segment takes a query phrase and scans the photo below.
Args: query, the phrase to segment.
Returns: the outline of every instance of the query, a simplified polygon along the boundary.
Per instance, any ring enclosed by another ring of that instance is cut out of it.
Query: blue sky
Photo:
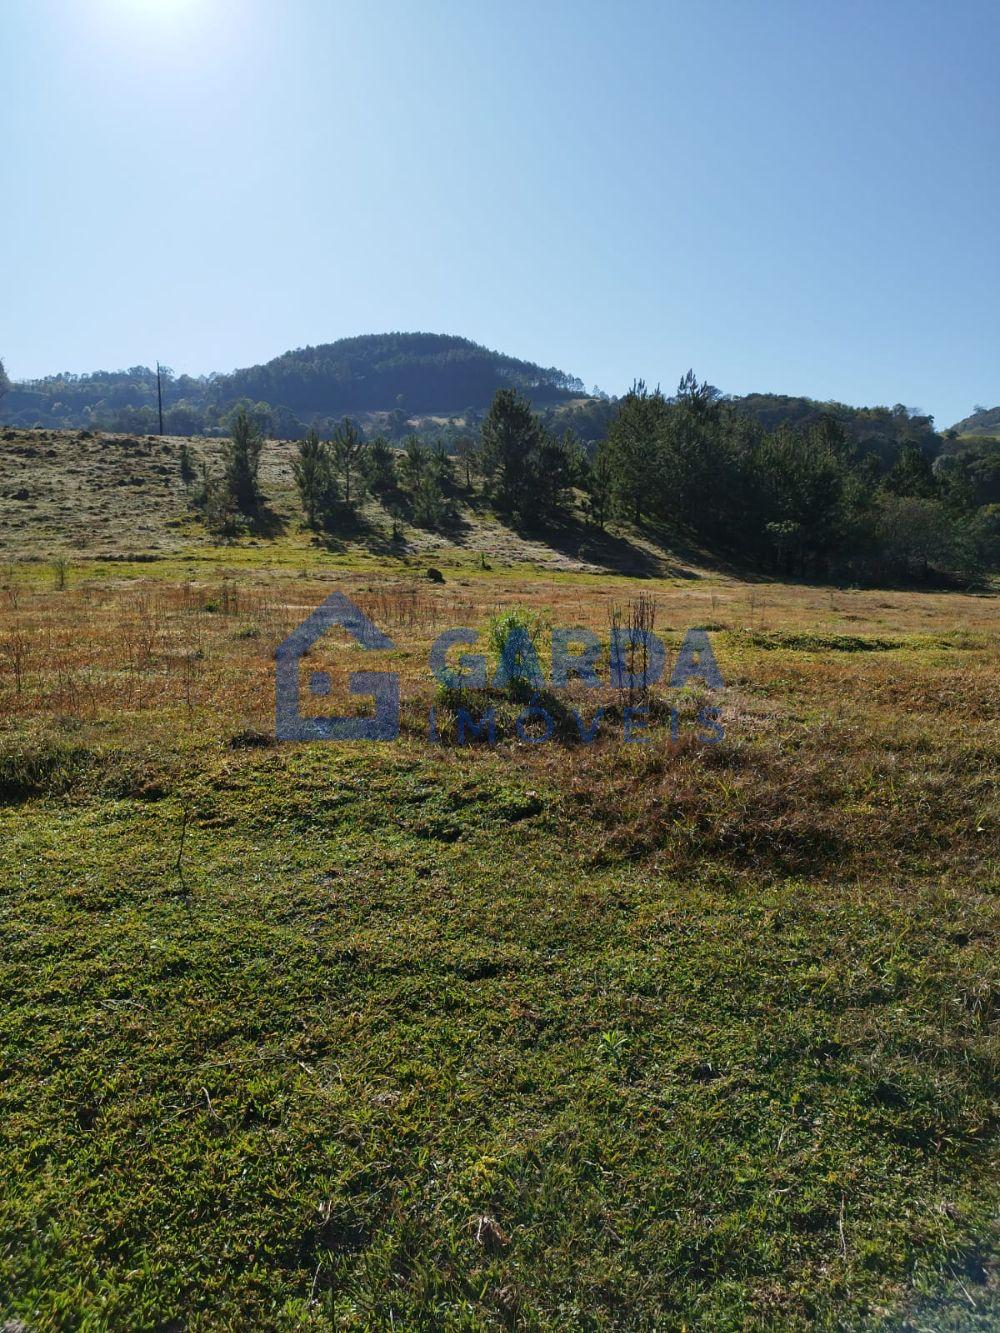
[[[3,281],[0,298],[0,353],[13,377],[162,362],[195,373],[260,362],[290,347],[390,329],[452,332],[564,370],[618,393],[636,376],[672,388],[688,365],[729,393],[764,390],[922,407],[944,427],[979,403],[1000,403],[1000,7],[994,1],[710,0],[706,3],[491,3],[463,0],[4,0],[0,36],[0,181]]]

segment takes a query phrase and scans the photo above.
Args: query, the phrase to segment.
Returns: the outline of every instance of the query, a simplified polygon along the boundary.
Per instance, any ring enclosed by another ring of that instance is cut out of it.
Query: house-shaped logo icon
[[[392,649],[395,645],[344,593],[334,592],[280,644],[276,651],[275,686],[275,711],[276,737],[279,741],[352,740],[394,741],[399,731],[399,676],[392,672],[353,672],[348,679],[351,695],[373,696],[375,703],[374,717],[302,717],[300,708],[299,685],[299,662],[323,633],[336,626],[346,629],[365,650]],[[314,696],[324,696],[330,693],[331,682],[327,672],[313,672],[308,687]]]

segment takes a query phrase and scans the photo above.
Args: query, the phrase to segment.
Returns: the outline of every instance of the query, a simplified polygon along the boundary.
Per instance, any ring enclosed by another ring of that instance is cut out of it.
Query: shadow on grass
[[[360,510],[343,506],[330,516],[326,525],[315,533],[324,550],[330,553],[344,553],[351,545],[362,543],[369,552],[378,555],[400,555],[406,552],[406,540],[401,536],[395,539],[391,530],[387,531]]]
[[[568,518],[544,524],[522,524],[513,527],[521,536],[544,544],[565,557],[596,566],[605,571],[635,578],[674,578],[698,579],[701,575],[681,564],[663,550],[655,551],[638,544],[627,533],[610,531],[582,521]],[[669,544],[660,540],[661,534],[650,534],[650,541],[658,545]]]
[[[382,508],[390,516],[421,532],[445,538],[457,546],[463,547],[467,544],[472,527],[462,509],[466,502],[460,492],[447,492],[444,498],[444,509],[438,522],[431,524],[418,522],[414,496],[401,489],[381,499]]]
[[[255,514],[250,519],[250,529],[254,536],[269,539],[273,539],[284,535],[287,529],[287,519],[271,508],[267,501],[262,499]]]

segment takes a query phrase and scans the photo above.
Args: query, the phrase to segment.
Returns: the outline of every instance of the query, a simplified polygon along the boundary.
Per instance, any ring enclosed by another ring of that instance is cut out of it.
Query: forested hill
[[[498,387],[516,386],[539,405],[583,393],[582,382],[555,368],[546,368],[499,353],[460,337],[424,333],[394,334],[359,337],[287,353],[266,364],[219,378],[227,395],[280,403],[299,413],[380,411],[400,407],[409,413],[457,413],[468,407],[486,409]]]
[[[462,337],[425,333],[394,333],[356,337],[287,352],[263,365],[202,377],[165,375],[164,385],[165,426],[172,434],[191,434],[217,427],[237,402],[264,403],[272,410],[274,433],[295,436],[303,426],[320,418],[379,411],[400,411],[407,416],[422,414],[460,414],[467,409],[485,410],[499,387],[516,386],[538,406],[551,405],[583,393],[583,383],[567,373],[498,353]],[[128,370],[80,375],[64,373],[13,385],[0,410],[4,422],[22,426],[71,427],[90,426],[139,432],[155,429],[156,371],[139,365]]]

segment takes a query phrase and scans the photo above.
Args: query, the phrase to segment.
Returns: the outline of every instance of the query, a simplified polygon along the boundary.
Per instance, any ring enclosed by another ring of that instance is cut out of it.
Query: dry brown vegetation
[[[621,713],[613,696],[597,745],[574,745],[572,727],[538,748],[518,741],[511,724],[521,707],[501,708],[501,750],[547,773],[574,800],[597,811],[604,853],[674,859],[707,856],[790,871],[898,862],[908,848],[938,849],[935,862],[972,864],[996,834],[991,818],[999,688],[994,598],[971,595],[831,590],[711,579],[654,585],[659,630],[673,656],[689,626],[710,625],[726,685],[719,700],[727,740],[718,747],[697,743],[690,718],[675,744],[660,726],[650,746],[625,747],[629,760],[607,761],[621,750]],[[318,572],[306,577],[234,569],[224,579],[98,579],[71,568],[67,589],[47,568],[9,564],[0,591],[0,726],[9,750],[62,733],[80,745],[159,746],[164,754],[273,733],[273,652],[278,643],[335,585],[348,593],[397,643],[373,665],[401,673],[404,738],[424,743],[436,690],[427,668],[429,646],[444,627],[482,627],[499,608],[522,605],[540,612],[549,625],[586,626],[606,635],[612,609],[651,587],[615,579],[451,577],[440,587],[408,576],[341,573],[334,583]],[[336,631],[307,654],[301,674],[324,669],[348,712],[347,675],[359,667],[360,650]],[[577,688],[565,700],[588,718],[605,698]]]

